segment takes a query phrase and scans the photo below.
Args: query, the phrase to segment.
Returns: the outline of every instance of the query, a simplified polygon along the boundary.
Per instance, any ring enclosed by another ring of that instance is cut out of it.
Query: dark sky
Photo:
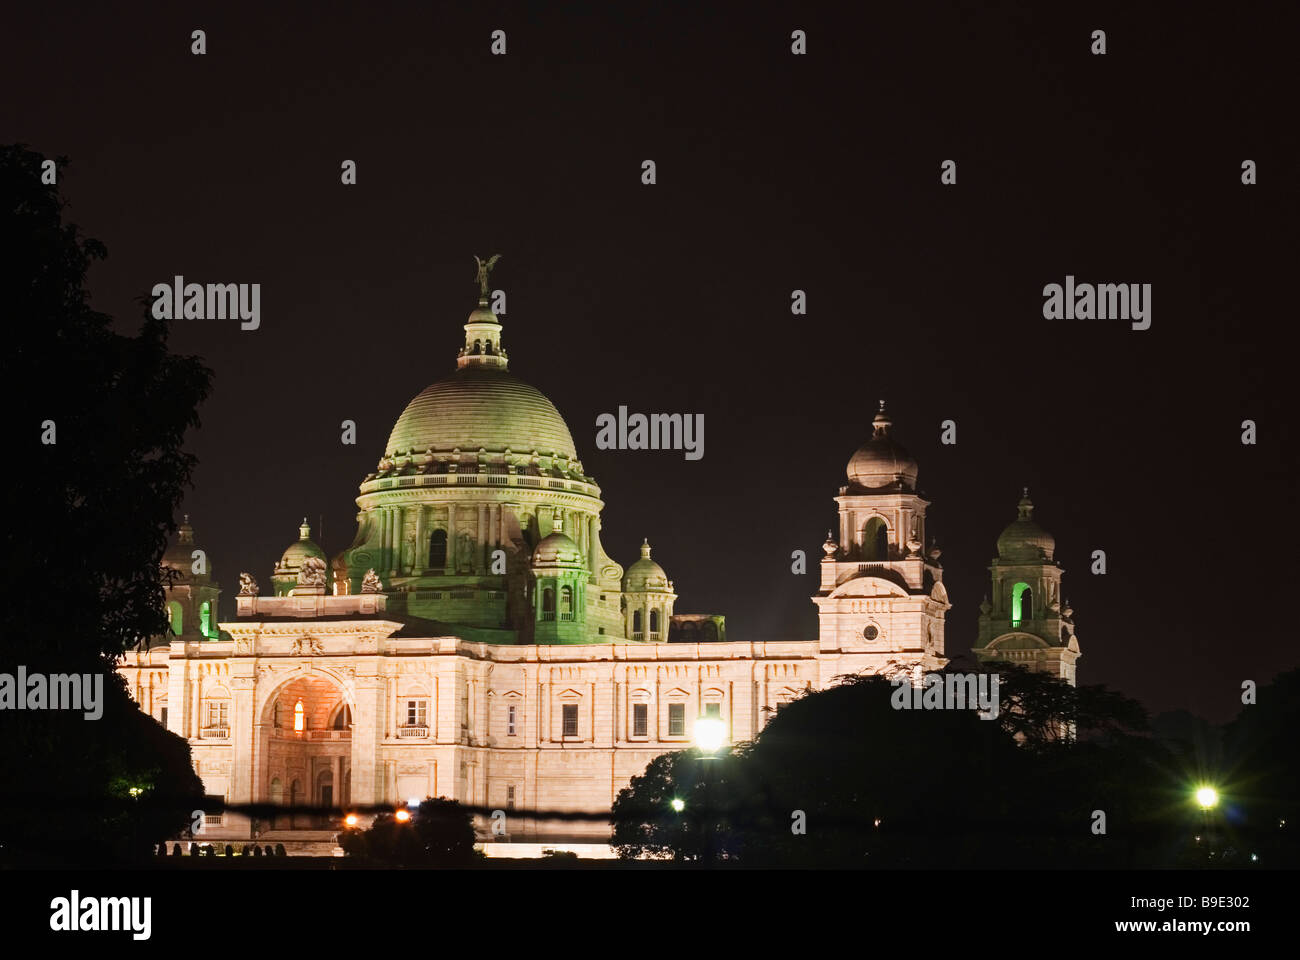
[[[615,8],[476,4],[437,9],[132,5],[131,13],[30,4],[6,12],[0,138],[72,160],[63,182],[71,219],[111,251],[91,274],[94,305],[134,327],[137,297],[178,273],[197,282],[261,282],[262,329],[243,333],[233,321],[178,321],[172,345],[212,366],[216,385],[191,442],[201,462],[187,507],[230,601],[241,569],[264,581],[304,515],[324,518],[323,546],[333,555],[353,538],[356,491],[408,399],[450,372],[475,295],[471,254],[504,254],[493,280],[509,294],[504,334],[512,371],[545,391],[566,417],[585,465],[605,490],[604,547],[626,566],[645,535],[679,589],[678,611],[725,613],[732,640],[815,637],[815,564],[849,455],[868,436],[877,398],[888,398],[897,436],[917,456],[950,587],[949,654],[969,650],[996,540],[1026,483],[1057,544],[1082,643],[1081,680],[1114,685],[1157,710],[1183,706],[1218,720],[1235,713],[1240,683],[1297,665],[1294,630],[1284,611],[1296,573],[1293,424],[1297,146],[1292,25],[1243,7],[1162,16],[1099,4],[874,5],[619,5]],[[706,456],[595,450],[595,417],[623,404],[635,411],[704,413]],[[1069,274],[1088,282],[1152,283],[1153,327],[1136,333],[1122,320],[1043,320],[1042,287]],[[793,549],[809,550],[814,573],[791,575]],[[808,290],[809,316],[790,316],[792,289]],[[1109,575],[1088,573],[1091,550],[1107,551]],[[508,55],[489,56],[489,33],[506,30]],[[792,29],[807,30],[809,55],[790,55]],[[358,446],[339,444],[342,419],[358,422]],[[1258,446],[1240,444],[1242,419],[1259,422]],[[1089,54],[1091,30],[1107,30],[1107,56]],[[957,421],[958,445],[939,445],[939,423]],[[358,186],[340,185],[342,160],[358,162]],[[1242,160],[1257,161],[1259,185],[1240,185]],[[958,161],[958,185],[939,185],[944,159]],[[642,160],[657,161],[658,185],[640,184]],[[207,55],[189,53],[194,28],[207,30]]]

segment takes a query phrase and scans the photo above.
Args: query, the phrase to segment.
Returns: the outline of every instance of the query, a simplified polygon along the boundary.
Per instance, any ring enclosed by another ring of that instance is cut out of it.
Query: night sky
[[[229,619],[241,569],[263,582],[307,514],[331,556],[352,542],[356,493],[408,399],[451,372],[476,295],[472,255],[503,254],[492,281],[508,294],[503,336],[512,370],[555,401],[604,494],[603,545],[625,567],[646,535],[679,591],[677,612],[725,613],[731,640],[814,638],[816,564],[849,456],[868,437],[878,398],[888,400],[896,437],[916,456],[954,607],[948,614],[948,655],[969,651],[997,537],[1028,484],[1039,521],[1055,535],[1081,642],[1080,681],[1117,687],[1157,711],[1183,706],[1217,721],[1235,714],[1242,680],[1264,681],[1300,660],[1286,604],[1296,571],[1294,364],[1297,144],[1293,25],[1234,5],[1206,15],[1185,4],[1167,18],[1102,4],[906,4],[906,15],[863,5],[716,8],[459,5],[454,9],[351,8],[133,5],[128,13],[27,4],[9,11],[0,49],[0,139],[72,161],[62,182],[71,220],[110,249],[90,275],[94,305],[133,330],[152,284],[172,279],[262,284],[262,329],[243,333],[237,321],[177,321],[171,343],[215,370],[214,391],[189,442],[201,461],[186,507],[225,591],[221,614]],[[595,449],[596,416],[618,410],[705,414],[705,456]],[[1085,283],[1152,283],[1152,328],[1137,333],[1123,320],[1044,320],[1042,288],[1070,274]],[[808,291],[808,317],[790,315],[793,289]],[[810,574],[790,573],[792,550],[808,550]],[[357,421],[358,445],[339,444],[341,420]],[[508,54],[489,55],[491,30],[506,30]],[[1089,574],[1092,550],[1107,551],[1108,575]],[[942,420],[957,421],[958,444],[939,444]],[[940,163],[957,161],[957,186],[940,185]],[[191,30],[207,31],[207,55],[190,54]],[[1258,445],[1239,442],[1244,418],[1258,422]],[[808,55],[790,54],[793,29],[807,31]],[[1090,54],[1092,30],[1107,31],[1107,55]],[[358,185],[339,183],[345,159],[357,161]],[[1244,159],[1258,163],[1258,185],[1241,185]],[[644,159],[657,162],[658,184],[640,183]]]

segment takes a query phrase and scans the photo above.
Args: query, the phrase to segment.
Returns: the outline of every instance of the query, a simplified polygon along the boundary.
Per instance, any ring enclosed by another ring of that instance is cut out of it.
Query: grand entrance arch
[[[350,803],[353,709],[343,685],[320,671],[288,679],[266,699],[258,723],[260,743],[259,799],[274,804],[342,808]],[[265,826],[270,829],[328,829],[337,825],[339,813],[331,814],[281,814]]]

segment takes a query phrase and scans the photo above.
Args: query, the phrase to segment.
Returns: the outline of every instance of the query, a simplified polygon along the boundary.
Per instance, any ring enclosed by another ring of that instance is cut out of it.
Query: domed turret
[[[667,593],[672,591],[672,584],[663,568],[655,561],[651,559],[651,548],[646,538],[640,548],[640,558],[627,569],[623,581],[623,590],[630,593],[653,592],[662,592]]]
[[[854,453],[849,462],[846,473],[851,483],[866,489],[880,489],[900,482],[904,488],[914,488],[918,474],[918,464],[903,447],[894,440],[890,434],[892,422],[885,412],[885,405],[883,399],[873,422],[873,436]]]
[[[997,541],[999,559],[1011,561],[1036,560],[1040,559],[1053,560],[1055,542],[1054,537],[1032,520],[1033,503],[1029,499],[1027,487],[1018,505],[1018,518],[1004,529]]]
[[[162,566],[179,572],[180,576],[172,582],[205,581],[210,580],[210,570],[206,562],[202,565],[202,573],[194,573],[195,559],[192,555],[196,549],[193,528],[190,523],[188,515],[185,515],[182,523],[178,528],[177,540],[165,550],[161,560]]]
[[[532,567],[551,566],[576,566],[580,567],[584,565],[584,556],[580,547],[563,532],[562,521],[557,520],[553,532],[539,542],[533,552]]]
[[[321,560],[323,566],[327,566],[327,557],[322,548],[311,539],[311,528],[305,517],[300,527],[300,537],[286,549],[274,569],[272,579],[276,595],[286,595],[296,584],[299,569],[308,557]]]

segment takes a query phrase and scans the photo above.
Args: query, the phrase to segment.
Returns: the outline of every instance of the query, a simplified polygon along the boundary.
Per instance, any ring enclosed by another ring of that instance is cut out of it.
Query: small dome
[[[852,483],[867,489],[880,489],[902,481],[905,487],[914,488],[918,473],[918,464],[903,447],[891,438],[890,431],[892,422],[885,412],[883,400],[873,422],[873,436],[854,453],[847,467],[847,476]]]
[[[1004,529],[997,541],[998,557],[1003,560],[1021,561],[1053,560],[1055,542],[1054,537],[1032,520],[1033,505],[1029,498],[1027,488],[1018,505],[1018,518]]]
[[[205,580],[210,577],[210,568],[203,574],[193,574],[193,553],[196,549],[193,529],[186,514],[178,529],[177,540],[165,550],[161,560],[162,566],[179,571],[182,575],[182,579],[191,578]]]
[[[623,581],[623,592],[654,592],[667,593],[672,591],[672,584],[662,567],[651,558],[651,547],[646,539],[640,547],[640,558],[627,569]]]
[[[300,538],[286,549],[276,569],[277,573],[282,573],[296,571],[307,557],[316,557],[324,561],[327,560],[325,553],[311,538],[311,529],[305,517],[300,527]]]
[[[552,533],[539,542],[533,552],[532,563],[533,567],[559,565],[584,566],[584,556],[579,546],[569,537],[563,533],[562,522],[557,521]]]

